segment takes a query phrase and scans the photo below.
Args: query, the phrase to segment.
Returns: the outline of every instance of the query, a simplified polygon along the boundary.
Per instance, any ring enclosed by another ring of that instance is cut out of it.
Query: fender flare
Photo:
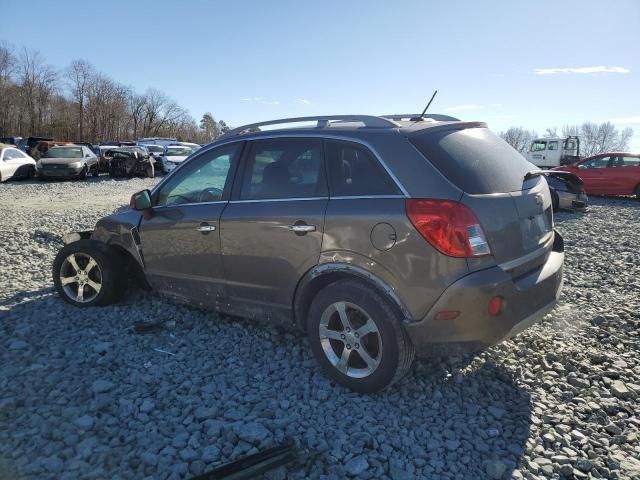
[[[314,294],[327,284],[342,278],[354,277],[375,288],[384,295],[403,317],[403,323],[412,323],[413,319],[409,311],[397,294],[389,285],[380,278],[363,268],[352,264],[344,263],[322,263],[308,270],[299,282],[294,294],[293,307],[294,321],[297,326],[305,331],[304,320]],[[318,281],[324,278],[329,282]]]

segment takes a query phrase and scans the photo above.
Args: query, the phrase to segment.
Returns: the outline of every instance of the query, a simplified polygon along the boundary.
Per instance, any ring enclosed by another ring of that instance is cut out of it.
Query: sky
[[[206,111],[234,126],[270,119],[304,115],[413,113],[422,111],[434,90],[439,92],[429,111],[448,114],[467,120],[485,120],[495,132],[517,125],[543,133],[545,128],[592,121],[613,121],[619,128],[632,127],[636,131],[631,147],[640,151],[640,0],[525,1],[501,0],[396,1],[332,0],[312,1],[176,1],[154,0],[94,2],[67,0],[49,2],[30,0],[28,21],[3,22],[0,40],[40,51],[51,65],[64,68],[74,59],[85,59],[114,79],[141,92],[153,87],[163,91],[189,110],[198,121]],[[2,0],[2,12],[24,12],[24,0]]]

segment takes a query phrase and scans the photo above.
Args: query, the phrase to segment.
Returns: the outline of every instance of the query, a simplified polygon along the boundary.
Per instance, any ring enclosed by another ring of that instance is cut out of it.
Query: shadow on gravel
[[[333,384],[320,371],[303,336],[255,322],[212,315],[140,293],[137,304],[83,309],[71,307],[52,294],[34,298],[47,290],[33,293],[34,299],[11,307],[0,326],[1,342],[7,347],[0,351],[0,390],[0,459],[11,455],[20,474],[68,476],[91,470],[97,477],[152,478],[189,478],[221,464],[290,439],[314,452],[305,465],[288,467],[272,478],[317,478],[323,474],[336,478],[509,478],[522,457],[529,431],[532,407],[529,395],[505,368],[480,355],[467,364],[418,360],[409,375],[386,391],[376,395],[360,395]],[[131,332],[134,321],[175,320],[175,327],[141,335]],[[27,293],[3,302],[25,299]]]

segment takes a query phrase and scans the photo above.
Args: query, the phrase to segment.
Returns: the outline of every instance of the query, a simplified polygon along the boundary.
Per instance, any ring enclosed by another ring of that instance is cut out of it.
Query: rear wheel
[[[53,278],[56,289],[62,298],[69,303],[77,306],[84,307],[111,303],[117,299],[121,280],[121,270],[119,258],[103,244],[92,240],[80,240],[64,246],[55,257],[53,268]]]
[[[349,280],[334,283],[321,290],[313,301],[309,313],[307,333],[316,359],[328,375],[337,382],[350,389],[364,393],[372,393],[386,388],[404,376],[409,369],[414,357],[414,348],[401,325],[401,317],[377,291],[357,281]]]

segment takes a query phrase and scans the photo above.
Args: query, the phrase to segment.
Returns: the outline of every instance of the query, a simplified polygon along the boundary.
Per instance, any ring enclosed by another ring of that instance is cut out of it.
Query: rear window
[[[513,148],[487,128],[470,128],[462,130],[451,130],[427,132],[411,137],[410,140],[423,155],[443,174],[454,184],[464,191],[471,194],[483,194],[519,191],[525,188],[524,177],[528,172],[537,169]]]

